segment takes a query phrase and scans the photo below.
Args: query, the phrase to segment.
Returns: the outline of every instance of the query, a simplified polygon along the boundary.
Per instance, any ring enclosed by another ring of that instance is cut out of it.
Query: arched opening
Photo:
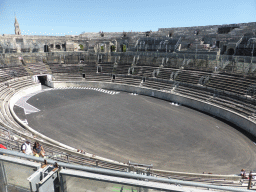
[[[126,52],[126,48],[127,48],[125,44],[122,44],[121,47],[121,52]]]
[[[56,45],[56,49],[61,49],[61,46],[60,45]]]
[[[79,46],[80,50],[84,50],[84,47],[81,43]]]
[[[104,53],[104,46],[102,44],[100,48],[102,53],[103,51]]]
[[[33,48],[32,51],[32,53],[35,53],[39,51],[39,49],[37,48]]]
[[[220,45],[220,41],[216,41],[216,46],[218,49]]]
[[[62,44],[62,48],[65,52],[66,50],[66,44]]]
[[[111,52],[115,52],[116,49],[114,45],[113,44],[110,48]]]
[[[41,84],[42,85],[46,85],[47,77],[47,75],[42,75],[44,76],[37,76],[39,81]]]
[[[227,55],[234,55],[234,50],[235,49],[231,48],[229,50],[228,48]]]
[[[48,45],[44,45],[44,52],[48,52]]]

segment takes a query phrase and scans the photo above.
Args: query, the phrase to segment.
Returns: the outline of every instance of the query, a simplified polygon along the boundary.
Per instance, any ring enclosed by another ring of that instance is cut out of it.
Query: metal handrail
[[[167,178],[162,178],[150,176],[134,174],[132,173],[122,172],[105,169],[88,167],[87,166],[75,165],[70,164],[61,162],[57,162],[58,165],[65,168],[84,171],[106,175],[119,177],[136,179],[164,183],[168,183],[172,184],[188,186],[205,188],[208,189],[214,189],[227,191],[244,192],[249,192],[249,190],[238,188],[221,186],[205,184],[195,182],[187,181],[183,181],[175,179]],[[44,162],[44,158],[43,158],[27,155],[23,153],[16,152],[4,149],[0,149],[0,154],[2,154],[9,155],[34,161],[43,163]],[[48,164],[55,165],[56,161],[48,159],[47,162]],[[0,156],[0,160],[4,160],[1,155]]]

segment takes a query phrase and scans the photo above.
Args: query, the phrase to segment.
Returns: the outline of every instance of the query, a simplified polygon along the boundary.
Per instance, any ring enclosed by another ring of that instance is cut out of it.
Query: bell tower
[[[15,30],[15,35],[21,35],[21,30],[20,32],[19,24],[15,15],[15,24],[14,22]]]

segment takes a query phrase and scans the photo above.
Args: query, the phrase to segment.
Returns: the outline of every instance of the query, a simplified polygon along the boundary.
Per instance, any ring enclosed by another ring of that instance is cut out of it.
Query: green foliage
[[[126,52],[126,45],[123,45],[123,52]]]
[[[115,52],[116,51],[116,47],[113,45],[111,46],[112,52]]]
[[[82,51],[83,49],[84,48],[82,44],[79,45],[79,46]]]

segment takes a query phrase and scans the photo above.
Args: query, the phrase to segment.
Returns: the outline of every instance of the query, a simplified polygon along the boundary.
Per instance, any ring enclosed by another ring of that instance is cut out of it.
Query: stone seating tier
[[[115,66],[113,69],[113,73],[116,74],[128,74],[128,71],[130,67],[131,69],[131,64],[127,63],[123,63],[125,64],[118,64],[116,68]]]

